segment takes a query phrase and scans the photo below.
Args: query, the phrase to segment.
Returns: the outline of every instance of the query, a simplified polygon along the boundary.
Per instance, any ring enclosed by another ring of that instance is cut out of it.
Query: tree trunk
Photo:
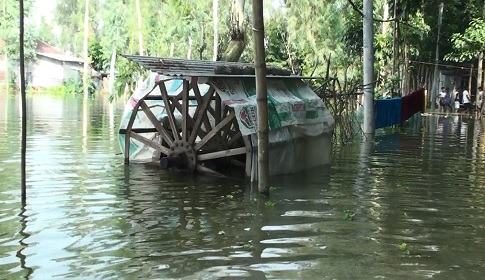
[[[142,26],[142,22],[140,5],[140,1],[138,0],[136,0],[136,4],[138,23],[138,30],[139,48],[139,53],[142,57],[143,53],[143,41]]]
[[[386,1],[383,6],[383,20],[385,21],[389,19],[389,5],[387,1]],[[386,34],[387,32],[388,26],[389,28],[389,23],[387,22],[382,22],[382,34]]]
[[[478,92],[478,87],[480,87],[482,86],[483,68],[483,53],[482,51],[479,55],[478,59],[477,76],[477,94]]]
[[[89,87],[88,80],[89,60],[88,47],[88,43],[89,21],[89,0],[85,0],[85,6],[84,27],[84,47],[83,45],[84,61],[83,81],[84,95],[87,96],[89,95],[88,88]]]
[[[218,29],[218,4],[219,4],[218,0],[213,0],[213,24],[214,32],[213,51],[213,60],[216,61],[218,57],[219,34]]]
[[[264,29],[263,6],[263,0],[253,0],[253,23],[254,43],[256,84],[257,106],[257,123],[258,127],[257,131],[258,141],[258,189],[260,193],[268,194],[269,190],[268,182],[269,178],[269,138],[268,115],[266,75],[265,50],[264,43]]]
[[[192,59],[192,38],[189,37],[189,48],[187,54],[187,59],[190,59],[188,60]]]
[[[116,47],[113,47],[113,48],[110,65],[109,78],[109,93],[111,94],[113,93],[115,78],[115,70],[116,56],[117,52]]]
[[[170,53],[170,57],[173,57],[174,55],[175,43],[171,43]]]
[[[233,0],[232,4],[231,13],[231,40],[228,45],[226,51],[221,55],[221,61],[238,62],[245,48],[245,41],[244,18],[244,8],[245,0]]]
[[[395,76],[397,75],[398,59],[399,46],[398,45],[398,31],[399,25],[398,27],[397,10],[397,5],[398,1],[394,0],[393,14],[394,18],[393,37],[393,54],[392,71],[392,75]]]

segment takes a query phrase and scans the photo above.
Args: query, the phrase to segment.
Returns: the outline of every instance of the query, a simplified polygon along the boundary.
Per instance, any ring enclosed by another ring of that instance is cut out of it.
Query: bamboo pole
[[[139,45],[139,52],[140,56],[143,56],[143,40],[142,27],[141,10],[140,5],[140,1],[138,0],[136,0],[137,18],[138,29]]]
[[[363,22],[363,49],[364,91],[364,117],[363,132],[366,134],[374,134],[375,130],[374,109],[374,49],[373,44],[374,40],[373,31],[373,0],[364,0],[364,7],[363,11],[364,15]]]
[[[26,206],[26,140],[27,126],[26,100],[25,77],[25,65],[24,42],[24,0],[19,0],[19,8],[20,12],[19,16],[20,22],[20,36],[19,40],[20,46],[20,80],[21,102],[21,111],[22,117],[21,121],[22,125],[21,142],[21,191],[22,205]]]
[[[263,6],[263,0],[253,0],[252,6],[253,8],[253,31],[254,41],[255,63],[256,90],[257,100],[257,117],[258,153],[258,188],[260,193],[265,194],[269,193],[268,181],[269,179],[269,138],[268,115],[266,75],[265,50],[264,47],[264,29]]]

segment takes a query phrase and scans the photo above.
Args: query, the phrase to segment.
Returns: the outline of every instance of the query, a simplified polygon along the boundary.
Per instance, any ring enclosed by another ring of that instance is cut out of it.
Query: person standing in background
[[[451,114],[453,111],[452,104],[452,100],[451,93],[449,88],[446,88],[445,91],[445,105],[444,110],[446,114],[447,109],[449,108]]]
[[[465,88],[461,89],[463,90],[462,98],[465,111],[465,113],[467,113],[471,112],[471,106],[470,97],[468,92]]]

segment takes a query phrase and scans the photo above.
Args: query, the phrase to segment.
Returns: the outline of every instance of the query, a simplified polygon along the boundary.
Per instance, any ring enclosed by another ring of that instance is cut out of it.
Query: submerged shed
[[[256,91],[255,86],[254,69],[253,64],[173,59],[139,56],[124,56],[152,72],[146,81],[139,86],[127,102],[121,123],[119,134],[120,147],[124,154],[125,162],[159,162],[163,168],[176,168],[222,176],[226,175],[230,166],[243,167],[248,178],[256,179],[257,152]],[[270,175],[290,173],[328,163],[331,158],[331,136],[334,124],[334,119],[321,99],[302,81],[303,77],[293,75],[282,69],[268,68],[268,83]]]

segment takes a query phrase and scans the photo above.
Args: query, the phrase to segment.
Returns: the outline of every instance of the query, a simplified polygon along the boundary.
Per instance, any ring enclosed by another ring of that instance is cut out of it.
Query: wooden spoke
[[[130,131],[130,136],[134,139],[156,150],[166,155],[170,154],[169,153],[169,149],[161,145],[155,141],[151,140],[136,133],[132,131],[131,133]]]
[[[246,149],[245,147],[241,147],[239,148],[231,149],[214,152],[205,154],[198,155],[197,158],[198,161],[202,161],[207,160],[220,158],[227,157],[244,154],[246,153]]]
[[[188,105],[189,99],[188,101],[189,95],[189,86],[188,81],[184,79],[183,81],[182,102],[182,112],[181,110],[182,116],[182,140],[184,141],[188,141],[189,136],[188,135],[188,118],[189,116]]]
[[[225,127],[227,124],[231,122],[234,117],[235,119],[235,115],[234,111],[231,111],[229,115],[222,121],[212,130],[198,143],[195,146],[195,150],[198,151],[203,146],[211,139],[217,134],[221,131],[221,129]]]
[[[209,109],[213,109],[209,106],[206,106],[204,110],[202,110],[201,104],[202,106],[207,98],[208,100],[208,104],[206,105],[210,105],[210,102],[215,92],[215,88],[211,87],[204,97],[201,96],[200,91],[196,83],[195,86],[192,83],[192,87],[198,103],[196,111],[194,115],[194,119],[195,119],[199,118],[200,114],[203,119],[204,125],[207,131],[211,130],[211,125],[209,119],[207,115],[207,110]]]
[[[203,120],[206,119],[209,123],[206,112],[211,100],[211,94],[208,93],[205,97],[204,101],[203,102],[200,106],[198,106],[196,113],[194,116],[196,116],[196,121],[192,131],[192,133],[190,137],[188,142],[190,143],[194,143],[196,138],[196,137],[201,129],[201,125]],[[206,126],[206,131],[208,131],[207,128]],[[207,135],[203,137],[207,137]],[[209,125],[210,127],[210,122]]]
[[[214,176],[217,177],[226,178],[228,177],[224,175],[211,169],[201,165],[202,164],[197,164],[196,169],[198,171],[204,173],[208,175]]]
[[[173,139],[170,136],[168,132],[161,124],[153,113],[144,101],[141,101],[139,104],[142,109],[150,121],[154,126],[157,130],[160,135],[169,145],[173,143]]]
[[[222,108],[221,99],[219,95],[217,94],[216,94],[215,111],[215,124],[218,125],[221,121],[222,116],[221,112]]]
[[[164,83],[160,83],[159,87],[160,87],[161,92],[162,96],[165,106],[165,110],[166,110],[169,121],[173,136],[174,136],[174,141],[179,140],[179,134],[176,125],[174,114],[174,110],[172,110],[172,107],[168,97],[168,94]]]

